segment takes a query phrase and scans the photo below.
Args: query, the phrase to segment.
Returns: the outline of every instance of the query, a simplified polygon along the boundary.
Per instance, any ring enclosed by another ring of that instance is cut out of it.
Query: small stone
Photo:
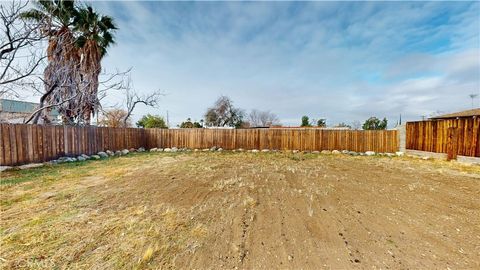
[[[242,152],[246,151],[242,148],[237,149],[238,152]]]
[[[292,153],[299,153],[299,150],[292,150]]]
[[[206,148],[201,151],[206,152],[210,151],[210,149]]]
[[[268,149],[262,149],[261,152],[266,153],[270,152],[270,150]]]
[[[375,152],[373,151],[367,151],[366,150],[365,155],[370,156],[376,155],[375,154]]]
[[[197,152],[200,150],[195,148],[195,149],[192,151]]]
[[[131,148],[127,150],[130,152],[136,152],[137,150],[135,148]]]
[[[13,167],[9,166],[0,166],[0,172],[7,171],[13,169]]]
[[[218,148],[217,150],[218,152],[222,152],[223,150],[223,148]]]
[[[210,148],[210,151],[215,151],[218,149],[216,148],[218,147],[214,146]]]
[[[72,158],[68,161],[71,162],[75,162],[78,160],[76,158]]]
[[[78,156],[77,159],[79,161],[85,161],[86,159],[82,156]]]
[[[115,153],[109,150],[104,151],[110,156],[113,156],[114,154]]]
[[[115,152],[115,156],[121,156],[122,154],[122,152],[118,150]]]
[[[427,156],[425,156],[421,158],[423,159],[421,160],[430,160],[431,158]]]
[[[398,151],[394,153],[396,154],[395,155],[399,156],[403,156],[406,154],[404,152]]]
[[[164,149],[163,148],[159,148],[158,147],[157,152],[164,152]]]
[[[156,152],[157,150],[157,148],[152,148],[148,151],[152,152]]]
[[[252,149],[251,152],[253,153],[257,153],[260,151],[257,149]]]
[[[334,150],[330,153],[335,154],[340,154],[342,153],[338,150]]]
[[[392,153],[386,153],[385,155],[389,157],[393,157],[396,155]]]
[[[293,260],[293,256],[291,255],[289,255],[288,258],[289,261],[292,261]]]
[[[347,154],[354,156],[358,156],[359,154],[357,152],[353,151],[349,151],[349,153]]]
[[[145,148],[144,147],[140,147],[139,149],[138,147],[138,152],[145,152]]]
[[[323,150],[322,149],[321,154],[331,154],[331,151],[327,150]]]
[[[165,152],[172,152],[172,149],[170,148],[166,148],[162,150]]]
[[[89,158],[91,157],[85,154],[80,155],[84,158],[85,158],[85,160],[91,159]]]
[[[126,149],[124,149],[121,151],[122,155],[126,155],[129,154],[130,151]]]
[[[101,158],[99,155],[92,155],[91,158],[97,160]]]
[[[108,156],[109,155],[105,152],[101,151],[102,152],[98,152],[97,155],[98,155],[102,158],[107,158]]]
[[[350,152],[347,150],[342,150],[341,153],[343,154],[347,154]]]
[[[180,150],[176,147],[172,147],[170,152],[177,152]]]

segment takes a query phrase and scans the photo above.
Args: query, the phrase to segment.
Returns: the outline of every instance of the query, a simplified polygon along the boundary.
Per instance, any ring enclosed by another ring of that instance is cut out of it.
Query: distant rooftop
[[[477,116],[480,116],[480,108],[475,108],[477,109],[474,109],[458,112],[431,117],[430,119],[441,119],[460,118],[465,118]]]
[[[40,106],[38,105],[40,104],[36,103],[23,101],[7,99],[0,99],[0,112],[17,113],[31,113]],[[50,113],[51,116],[55,117],[59,114],[58,113],[54,108]]]

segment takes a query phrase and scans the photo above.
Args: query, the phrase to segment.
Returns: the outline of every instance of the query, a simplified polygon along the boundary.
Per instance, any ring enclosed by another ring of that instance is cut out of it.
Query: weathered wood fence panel
[[[457,119],[439,120],[412,122],[406,123],[406,148],[408,149],[441,153],[446,153],[454,157],[457,155],[480,157],[480,118],[467,118],[465,119]],[[456,152],[449,154],[449,149]]]
[[[227,150],[243,148],[244,149],[252,149],[305,150],[347,150],[363,152],[367,151],[384,152],[393,152],[398,151],[397,130],[374,131],[333,130],[313,129],[234,129],[230,130],[220,129],[146,129],[147,147],[149,148],[158,147],[162,148],[171,147],[177,147],[196,148],[200,149],[214,146],[221,147]]]
[[[114,151],[124,149],[144,147],[150,148],[159,147],[197,148],[201,149],[215,146],[227,149],[260,149],[297,150],[339,150],[387,152],[394,152],[398,150],[397,130],[379,131],[326,130],[318,129],[149,129],[90,127],[52,126],[13,124],[0,124],[0,165],[18,165],[28,163],[48,161],[63,156],[77,156],[83,154],[91,155],[101,151],[110,150]]]
[[[132,128],[81,127],[60,126],[27,125],[19,124],[0,124],[0,165],[17,165],[36,162],[42,162],[55,159],[61,156],[76,156],[82,154],[94,154],[108,149],[113,151],[118,150],[143,147],[145,146],[145,130]]]

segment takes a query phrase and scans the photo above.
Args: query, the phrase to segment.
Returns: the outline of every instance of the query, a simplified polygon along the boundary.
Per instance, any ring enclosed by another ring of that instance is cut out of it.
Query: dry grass
[[[24,171],[2,173],[0,237],[1,244],[0,267],[6,269],[28,268],[33,269],[70,268],[82,269],[89,268],[103,269],[110,268],[174,268],[177,257],[188,256],[202,246],[203,240],[212,237],[211,224],[217,221],[215,216],[207,216],[207,207],[214,208],[216,203],[229,203],[228,198],[213,202],[206,200],[208,194],[213,193],[254,189],[259,179],[265,184],[276,175],[276,170],[284,169],[289,174],[301,173],[309,177],[323,178],[323,174],[311,170],[311,164],[305,167],[294,165],[299,162],[318,159],[326,160],[344,158],[352,162],[373,162],[380,167],[387,167],[394,163],[398,163],[435,172],[447,171],[461,175],[480,175],[480,167],[435,161],[412,160],[408,158],[394,159],[386,158],[321,156],[297,154],[199,153],[182,154],[144,153],[106,160],[52,166]],[[171,187],[187,193],[196,186],[180,189],[175,186],[179,177],[204,185],[206,189],[188,200],[181,193],[173,194],[162,191],[160,187]],[[210,162],[211,155],[221,159],[233,159],[231,166],[235,166],[239,171],[246,170],[250,172],[249,177],[228,173],[230,169],[221,162]],[[242,191],[239,195],[244,208],[254,208],[259,204],[258,200]],[[265,166],[278,169],[264,171]],[[327,186],[322,192],[328,192]],[[279,160],[281,165],[276,165]]]

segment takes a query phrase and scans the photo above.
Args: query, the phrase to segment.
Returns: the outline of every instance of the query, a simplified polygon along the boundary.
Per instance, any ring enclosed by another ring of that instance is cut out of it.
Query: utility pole
[[[472,94],[474,93],[470,94],[469,96],[471,99],[472,110],[473,108],[474,110],[474,99],[479,95],[477,94]]]
[[[170,127],[169,122],[169,113],[167,109],[166,113],[167,117],[166,115],[167,120],[166,118],[167,122],[167,127],[169,128]]]

